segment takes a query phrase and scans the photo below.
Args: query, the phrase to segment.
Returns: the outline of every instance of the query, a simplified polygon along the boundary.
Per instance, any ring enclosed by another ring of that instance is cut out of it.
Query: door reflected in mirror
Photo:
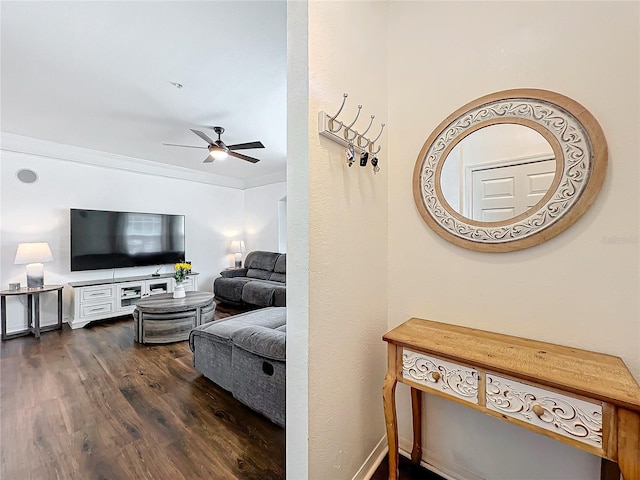
[[[557,164],[552,146],[539,132],[534,129],[523,125],[510,123],[488,125],[473,132],[457,143],[447,156],[443,164],[440,176],[440,186],[445,200],[454,211],[467,218],[481,222],[497,222],[511,219],[531,209],[544,197],[551,186],[555,177]]]

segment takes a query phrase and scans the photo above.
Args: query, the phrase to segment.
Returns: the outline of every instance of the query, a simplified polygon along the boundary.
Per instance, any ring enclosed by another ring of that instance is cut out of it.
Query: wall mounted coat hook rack
[[[318,122],[318,130],[320,135],[348,148],[352,148],[359,153],[366,153],[374,155],[379,153],[381,149],[381,145],[375,143],[380,139],[385,127],[385,123],[381,123],[381,128],[379,134],[372,140],[365,136],[372,126],[376,115],[371,115],[369,124],[365,130],[360,134],[354,127],[358,120],[363,107],[362,105],[357,105],[357,112],[355,118],[349,125],[338,119],[345,106],[348,93],[343,93],[342,102],[338,110],[334,115],[330,115],[323,111],[319,111]],[[377,149],[373,149],[377,144]]]

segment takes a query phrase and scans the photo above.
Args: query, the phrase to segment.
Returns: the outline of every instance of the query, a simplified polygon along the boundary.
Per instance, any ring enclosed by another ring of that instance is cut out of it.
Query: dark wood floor
[[[434,473],[420,466],[413,465],[410,460],[400,455],[398,480],[445,480],[445,479]],[[388,456],[386,456],[370,480],[388,480]]]
[[[0,343],[0,478],[4,480],[46,480],[211,479],[281,480],[285,478],[285,431],[236,401],[231,395],[206,379],[192,367],[192,355],[186,341],[167,345],[145,346],[133,342],[133,322],[129,317],[94,324],[72,331],[65,324],[63,330],[44,333],[39,340],[30,335]],[[424,469],[415,467],[401,457],[400,480],[443,480]],[[216,319],[240,313],[239,309],[218,304]],[[388,464],[385,459],[371,480],[387,480]]]
[[[127,318],[92,325],[72,331],[65,325],[63,330],[44,333],[39,340],[31,336],[5,341],[0,347],[0,420],[1,458],[0,477],[4,480],[43,479],[111,479],[115,480],[138,479],[284,479],[285,431],[239,403],[227,392],[221,389],[193,369],[188,342],[154,346],[139,345],[133,342],[133,321]],[[232,309],[218,308],[217,318],[238,312]]]

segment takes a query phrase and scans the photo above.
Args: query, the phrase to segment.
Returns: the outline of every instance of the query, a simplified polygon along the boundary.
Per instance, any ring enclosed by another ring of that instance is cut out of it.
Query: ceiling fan
[[[216,126],[212,128],[218,136],[218,139],[214,141],[204,133],[198,130],[190,129],[191,131],[202,139],[208,143],[207,147],[163,143],[163,145],[170,146],[174,146],[192,148],[209,149],[209,154],[203,163],[209,163],[215,160],[220,160],[225,159],[227,155],[254,163],[258,163],[259,159],[238,153],[234,150],[252,149],[257,148],[265,148],[263,144],[259,141],[230,145],[226,145],[220,138],[225,129],[222,127]]]

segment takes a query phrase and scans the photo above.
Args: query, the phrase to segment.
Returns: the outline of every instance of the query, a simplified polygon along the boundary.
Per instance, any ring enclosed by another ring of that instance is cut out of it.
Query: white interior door
[[[470,217],[475,220],[487,222],[502,221],[518,215],[533,207],[546,193],[554,180],[556,164],[555,160],[546,160],[507,166],[493,166],[489,168],[473,170],[471,174],[471,208]]]

